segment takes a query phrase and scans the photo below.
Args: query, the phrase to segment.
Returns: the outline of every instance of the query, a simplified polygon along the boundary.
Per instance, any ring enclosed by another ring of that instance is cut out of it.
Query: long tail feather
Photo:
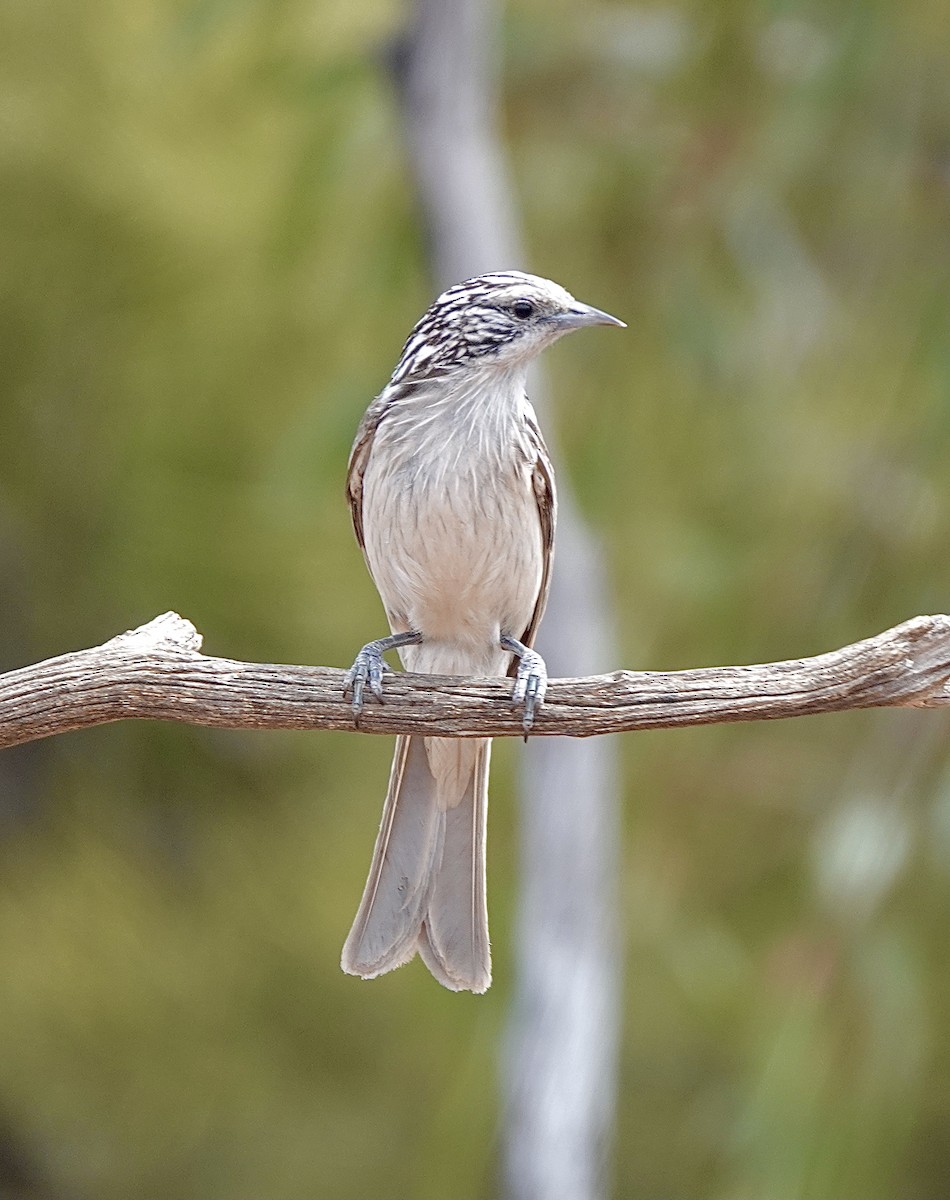
[[[491,965],[486,898],[486,869],[485,856],[489,766],[491,741],[477,742],[474,767],[461,802],[445,813],[446,825],[441,861],[435,873],[427,911],[420,935],[419,952],[432,974],[448,989],[484,992],[491,984]]]
[[[415,955],[419,926],[424,918],[433,868],[440,858],[445,823],[436,803],[435,787],[421,738],[398,737],[396,745],[389,785],[368,879],[354,923],[343,948],[341,964],[344,971],[370,979],[403,964]]]
[[[369,979],[400,966],[418,951],[436,979],[451,990],[486,991],[491,981],[485,878],[485,841],[490,740],[469,743],[473,769],[461,772],[467,779],[462,794],[447,795],[445,779],[436,781],[430,760],[440,758],[422,737],[399,737],[397,741],[390,781],[372,864],[357,915],[343,949],[342,968],[349,973]]]

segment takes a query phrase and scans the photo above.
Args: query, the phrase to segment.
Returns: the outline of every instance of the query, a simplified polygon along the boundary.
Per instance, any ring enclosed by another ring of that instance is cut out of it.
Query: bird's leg
[[[398,633],[367,643],[359,652],[352,667],[347,671],[344,681],[344,698],[352,692],[352,705],[354,713],[358,716],[363,709],[363,693],[367,684],[378,700],[382,701],[382,679],[385,672],[391,670],[383,658],[383,654],[392,649],[410,645],[419,644],[422,640],[422,634],[416,630]]]
[[[510,635],[502,633],[500,637],[500,646],[520,658],[512,695],[512,704],[523,706],[523,726],[526,736],[532,727],[536,711],[543,702],[547,686],[547,670],[543,659],[538,653]]]

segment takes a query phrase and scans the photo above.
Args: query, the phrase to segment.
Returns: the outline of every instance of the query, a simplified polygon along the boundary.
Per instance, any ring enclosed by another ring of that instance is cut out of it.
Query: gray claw
[[[356,717],[362,712],[364,691],[367,684],[375,697],[382,703],[383,693],[382,681],[384,673],[391,671],[384,659],[382,651],[376,643],[369,643],[360,650],[352,667],[348,670],[344,679],[344,698],[352,692],[352,707]]]
[[[544,661],[538,653],[526,648],[520,659],[512,695],[512,705],[523,707],[523,727],[526,734],[530,731],[537,711],[543,702],[547,687],[547,671]]]
[[[353,665],[345,675],[343,692],[344,698],[352,692],[352,708],[357,719],[362,710],[364,690],[367,684],[375,697],[382,703],[383,697],[382,681],[384,674],[392,670],[382,657],[385,652],[402,647],[417,644],[423,640],[420,631],[410,630],[392,634],[389,636],[366,644],[359,652]]]

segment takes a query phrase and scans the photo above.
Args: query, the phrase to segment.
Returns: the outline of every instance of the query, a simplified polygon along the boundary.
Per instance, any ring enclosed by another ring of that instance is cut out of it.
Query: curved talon
[[[546,687],[546,679],[533,672],[528,678],[525,689],[523,725],[526,732],[530,729],[534,721],[534,716],[537,708],[543,700],[544,691]]]

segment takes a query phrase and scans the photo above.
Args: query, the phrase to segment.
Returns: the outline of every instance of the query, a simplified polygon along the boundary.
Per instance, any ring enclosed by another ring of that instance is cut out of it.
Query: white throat
[[[494,364],[458,372],[447,378],[420,385],[417,390],[395,401],[383,424],[394,454],[417,474],[424,474],[434,483],[436,478],[496,469],[498,462],[509,462],[524,440],[524,421],[531,408],[526,395],[526,368],[522,362],[504,369]]]

